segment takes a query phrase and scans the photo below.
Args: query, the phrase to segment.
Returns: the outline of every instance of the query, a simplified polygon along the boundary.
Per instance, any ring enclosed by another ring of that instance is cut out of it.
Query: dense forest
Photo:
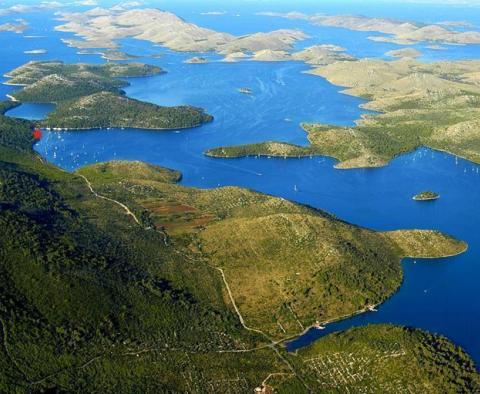
[[[177,129],[198,126],[214,119],[209,115],[204,113],[203,109],[187,106],[165,107],[143,102],[111,93],[102,92],[74,100],[63,101],[57,105],[56,110],[49,114],[45,120],[40,123],[44,127],[52,128],[73,129],[105,128],[114,127],[128,127],[148,129]]]
[[[241,374],[243,388],[255,385],[263,376],[262,368],[275,365],[275,356],[267,351],[259,351],[254,357],[247,354],[236,357],[218,351],[256,345],[259,339],[242,331],[236,317],[224,303],[219,278],[203,265],[195,267],[165,247],[163,233],[139,227],[113,205],[92,195],[83,179],[42,163],[32,151],[31,125],[27,127],[26,122],[0,117],[0,135],[8,141],[1,144],[0,179],[0,264],[1,276],[0,320],[2,331],[0,392],[29,392],[49,389],[80,392],[131,392],[186,391],[205,392],[213,382]],[[190,365],[188,374],[180,375],[176,373],[184,365]],[[210,295],[198,287],[197,282],[208,284]],[[156,379],[146,379],[153,374],[157,375]]]

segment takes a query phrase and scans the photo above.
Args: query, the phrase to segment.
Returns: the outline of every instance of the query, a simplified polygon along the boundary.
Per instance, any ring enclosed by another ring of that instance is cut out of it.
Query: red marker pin
[[[36,128],[32,133],[33,138],[38,141],[39,140],[42,138],[42,131],[38,128]]]

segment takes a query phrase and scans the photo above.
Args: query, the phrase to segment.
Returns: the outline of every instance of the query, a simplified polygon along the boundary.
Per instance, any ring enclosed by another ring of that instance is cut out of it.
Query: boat
[[[317,321],[314,325],[314,328],[320,330],[324,330],[326,327],[321,323]]]
[[[251,88],[245,87],[243,87],[238,89],[239,92],[245,94],[252,94],[253,92]]]

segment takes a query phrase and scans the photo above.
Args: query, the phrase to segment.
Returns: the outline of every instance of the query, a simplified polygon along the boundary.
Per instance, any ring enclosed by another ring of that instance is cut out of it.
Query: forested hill
[[[84,129],[108,127],[123,127],[157,129],[177,129],[195,127],[213,120],[213,117],[207,114],[200,108],[188,106],[165,107],[126,98],[122,89],[130,84],[118,78],[155,76],[164,72],[161,68],[141,63],[108,63],[103,65],[71,64],[55,61],[48,62],[30,62],[8,73],[9,84],[23,86],[19,90],[11,94],[12,98],[20,102],[56,103],[56,108],[42,125],[53,128],[72,129]]]
[[[202,109],[189,106],[166,107],[144,102],[109,92],[101,92],[76,99],[63,101],[58,104],[56,110],[49,114],[45,120],[39,123],[42,127],[68,129],[83,129],[120,127],[125,128],[129,127],[147,129],[178,129],[194,127],[213,120],[212,116],[205,113]]]

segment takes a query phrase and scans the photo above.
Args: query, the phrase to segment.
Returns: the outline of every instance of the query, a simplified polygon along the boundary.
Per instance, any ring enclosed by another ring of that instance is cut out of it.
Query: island
[[[140,63],[132,63],[124,64],[108,63],[103,65],[79,64],[67,64],[57,61],[32,61],[7,73],[6,77],[11,78],[4,84],[22,86],[21,90],[11,93],[18,101],[25,102],[54,103],[87,95],[100,92],[111,92],[117,94],[122,94],[121,88],[128,86],[129,83],[118,78],[155,76],[164,72],[161,68]]]
[[[284,61],[291,60],[291,56],[290,55],[287,51],[279,50],[276,51],[268,49],[264,49],[264,50],[257,51],[253,53],[253,56],[249,60],[260,61],[272,62],[279,61]]]
[[[20,21],[20,23],[8,23],[0,24],[0,32],[11,32],[15,33],[20,34],[24,33],[28,28],[28,23],[25,21]]]
[[[203,64],[208,63],[208,60],[204,57],[195,57],[185,60],[185,63],[190,64]]]
[[[259,15],[292,19],[304,20],[316,25],[341,28],[356,31],[361,31],[377,33],[382,33],[382,36],[376,35],[367,38],[373,41],[394,43],[400,45],[408,45],[424,42],[458,44],[476,44],[480,43],[480,32],[473,30],[456,30],[449,28],[453,26],[458,26],[457,22],[442,22],[434,24],[429,24],[391,19],[356,15],[344,15],[308,14],[297,12],[282,13],[272,12],[260,12]],[[472,26],[470,25],[463,25],[464,29]]]
[[[321,44],[323,45],[315,45],[296,52],[288,52],[284,50],[277,50],[265,49],[253,52],[253,54],[249,55],[243,52],[236,52],[226,55],[222,61],[229,62],[235,62],[243,59],[247,59],[251,61],[264,61],[268,62],[281,61],[299,61],[314,65],[325,65],[340,61],[348,61],[355,60],[354,57],[345,53],[346,49],[335,45]]]
[[[139,57],[140,56],[132,55],[131,54],[121,51],[112,49],[112,50],[99,51],[87,50],[82,50],[77,52],[77,54],[82,55],[99,55],[104,59],[111,61],[121,61],[134,59]]]
[[[450,153],[480,163],[480,110],[478,105],[480,98],[479,75],[476,71],[480,65],[480,61],[468,61],[423,63],[410,58],[404,58],[393,61],[368,59],[340,61],[317,67],[308,72],[322,77],[334,84],[345,87],[344,93],[367,99],[362,107],[375,113],[365,115],[351,127],[317,124],[302,124],[310,143],[306,146],[298,146],[278,141],[208,149],[206,155],[217,157],[237,157],[249,155],[283,156],[292,157],[319,155],[330,156],[339,160],[335,168],[381,167],[386,165],[395,157],[423,146]]]
[[[37,122],[39,126],[60,130],[123,127],[161,130],[168,129],[181,129],[195,127],[214,120],[212,116],[205,113],[203,109],[189,106],[164,107],[126,97],[122,89],[129,83],[118,78],[149,76],[164,73],[159,67],[139,63],[94,65],[84,64],[68,64],[54,62],[30,62],[8,73],[9,80],[7,84],[24,86],[22,90],[11,93],[12,100],[20,102],[44,102],[56,104],[55,110],[48,114],[47,119]]]
[[[438,199],[440,196],[439,194],[431,191],[424,191],[417,194],[413,197],[413,200],[420,201],[429,201]]]
[[[249,58],[249,55],[243,52],[232,52],[234,53],[230,53],[223,58],[222,61],[225,62],[237,62],[243,60],[241,59]]]
[[[467,244],[436,231],[412,230],[377,232],[349,224],[324,212],[283,199],[235,187],[200,189],[179,185],[180,172],[140,162],[115,161],[90,165],[71,173],[43,161],[32,149],[34,123],[0,115],[0,224],[0,265],[2,346],[0,350],[0,391],[165,392],[223,392],[227,386],[230,392],[276,391],[282,393],[299,392],[360,391],[367,387],[379,387],[385,392],[397,392],[406,388],[412,392],[478,392],[480,378],[470,357],[447,339],[418,330],[392,325],[372,325],[332,334],[295,353],[286,352],[283,342],[304,331],[310,325],[371,308],[397,290],[402,278],[400,259],[404,256],[440,257],[463,252]],[[0,114],[19,103],[0,103]]]
[[[76,37],[63,39],[67,45],[81,49],[96,48],[116,49],[118,45],[117,40],[128,38],[135,38],[161,45],[173,50],[187,52],[203,52],[214,51],[220,54],[226,55],[237,52],[255,52],[267,49],[277,51],[291,49],[294,43],[307,38],[306,34],[299,30],[293,29],[282,29],[269,32],[260,32],[238,36],[201,27],[195,24],[190,23],[170,12],[150,8],[122,9],[112,7],[98,12],[87,11],[83,12],[59,12],[58,16],[64,23],[55,29],[59,31],[74,33]]]
[[[129,60],[134,59],[139,57],[140,56],[133,55],[122,51],[114,50],[108,50],[101,53],[102,58],[112,61],[118,61]]]
[[[385,53],[386,56],[400,58],[416,58],[421,56],[422,54],[420,51],[414,48],[404,48],[402,49],[392,50]]]

